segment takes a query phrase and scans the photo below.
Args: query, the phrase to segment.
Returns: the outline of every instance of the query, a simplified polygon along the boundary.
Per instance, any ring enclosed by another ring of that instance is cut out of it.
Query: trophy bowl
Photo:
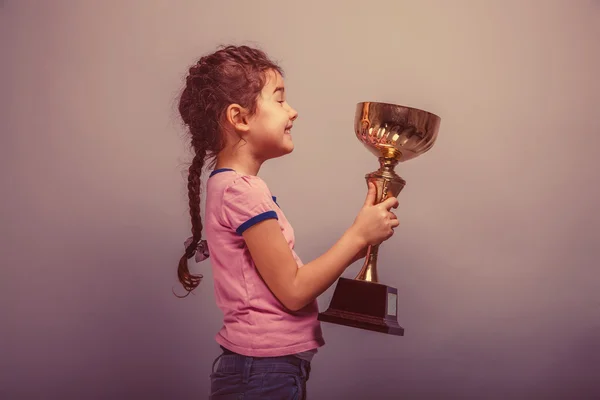
[[[357,103],[354,123],[355,133],[360,142],[372,153],[378,157],[380,168],[376,171],[366,174],[365,179],[375,185],[377,191],[376,204],[391,196],[397,197],[406,182],[393,170],[398,163],[412,159],[428,151],[435,144],[441,120],[438,116],[423,110],[399,105],[376,102]],[[351,327],[400,336],[404,336],[404,328],[398,324],[397,313],[398,292],[395,287],[379,283],[377,263],[380,244],[368,247],[363,267],[354,279],[339,277],[329,308],[318,315],[318,320]]]
[[[367,149],[378,157],[393,157],[399,162],[407,161],[424,153],[430,149],[436,141],[440,125],[440,117],[424,110],[394,104],[375,102],[362,102],[357,104],[355,116],[354,127],[357,138]]]

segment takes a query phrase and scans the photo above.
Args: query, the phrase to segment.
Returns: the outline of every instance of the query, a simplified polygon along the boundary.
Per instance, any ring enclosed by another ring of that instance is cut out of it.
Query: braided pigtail
[[[194,290],[199,284],[204,276],[201,275],[192,275],[189,270],[188,264],[188,260],[197,255],[207,255],[206,243],[202,239],[202,231],[203,227],[200,207],[201,185],[201,175],[204,162],[205,154],[196,154],[189,169],[188,180],[188,193],[190,214],[192,225],[192,235],[185,243],[186,246],[184,255],[180,259],[178,267],[178,278],[184,288],[188,293]],[[197,256],[196,260],[201,260]]]

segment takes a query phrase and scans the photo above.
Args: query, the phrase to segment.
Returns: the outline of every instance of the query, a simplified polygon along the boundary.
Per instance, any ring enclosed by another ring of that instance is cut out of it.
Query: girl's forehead
[[[273,70],[269,70],[266,74],[266,81],[265,86],[275,87],[279,86],[283,86],[284,82],[283,78],[279,72]]]

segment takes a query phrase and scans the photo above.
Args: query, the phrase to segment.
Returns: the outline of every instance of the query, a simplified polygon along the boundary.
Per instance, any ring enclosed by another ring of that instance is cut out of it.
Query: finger
[[[375,184],[372,182],[368,182],[368,190],[364,206],[373,206],[375,203],[377,191],[376,190]]]
[[[388,198],[379,204],[388,211],[392,208],[397,208],[399,204],[397,198],[395,197],[390,197]]]

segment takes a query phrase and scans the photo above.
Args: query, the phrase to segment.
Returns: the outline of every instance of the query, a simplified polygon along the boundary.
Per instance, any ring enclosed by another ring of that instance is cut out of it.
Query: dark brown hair
[[[189,132],[192,147],[195,154],[189,168],[188,181],[188,192],[191,223],[192,239],[179,261],[177,273],[180,282],[188,294],[199,285],[203,275],[196,276],[191,274],[188,268],[188,260],[193,257],[202,238],[202,223],[200,205],[201,174],[207,160],[210,168],[214,167],[216,157],[225,145],[221,132],[227,107],[231,104],[238,104],[248,110],[251,116],[256,112],[257,99],[266,82],[266,73],[270,70],[276,71],[283,75],[281,68],[268,58],[264,51],[246,46],[221,46],[216,52],[202,57],[197,63],[190,68],[186,80],[186,85],[181,95],[178,108],[182,119]]]

